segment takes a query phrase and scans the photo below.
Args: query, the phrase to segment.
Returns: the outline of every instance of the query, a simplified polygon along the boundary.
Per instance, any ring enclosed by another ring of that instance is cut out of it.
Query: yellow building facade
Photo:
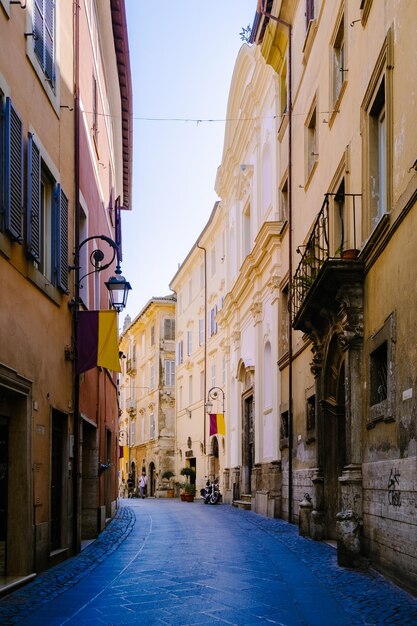
[[[175,321],[176,299],[174,295],[164,297],[155,297],[150,300],[132,322],[126,324],[120,339],[120,349],[123,354],[120,387],[119,441],[120,449],[119,472],[119,484],[132,476],[134,483],[134,492],[137,496],[138,479],[144,469],[148,478],[148,496],[166,497],[170,483],[162,478],[165,471],[175,472]]]

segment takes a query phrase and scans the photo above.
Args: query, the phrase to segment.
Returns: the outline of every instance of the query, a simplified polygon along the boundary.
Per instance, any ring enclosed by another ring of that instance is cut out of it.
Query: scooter
[[[219,479],[217,478],[212,482],[207,478],[206,486],[200,490],[200,494],[202,497],[205,504],[217,504],[222,498],[219,488]]]

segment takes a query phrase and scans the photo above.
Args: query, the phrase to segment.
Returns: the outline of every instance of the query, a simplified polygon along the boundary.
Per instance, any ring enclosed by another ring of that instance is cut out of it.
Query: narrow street
[[[39,576],[31,583],[0,600],[0,623],[35,625],[87,624],[91,626],[121,624],[161,625],[224,624],[278,624],[288,626],[314,625],[330,626],[399,624],[403,626],[417,624],[417,600],[372,570],[362,572],[339,568],[336,563],[336,551],[330,546],[299,537],[297,527],[280,520],[270,519],[225,505],[206,506],[199,501],[184,503],[177,500],[132,499],[122,500],[117,516],[97,540],[84,549],[80,555]]]

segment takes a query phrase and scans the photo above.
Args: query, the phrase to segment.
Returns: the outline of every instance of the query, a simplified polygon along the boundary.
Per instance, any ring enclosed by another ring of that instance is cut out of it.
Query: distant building
[[[120,402],[119,435],[120,456],[119,467],[119,480],[126,479],[132,474],[136,486],[143,469],[148,477],[148,496],[165,497],[167,485],[162,479],[162,474],[167,470],[175,471],[175,318],[176,298],[174,294],[168,296],[151,298],[142,310],[124,330],[120,339],[120,349],[123,354],[122,363],[123,370],[120,379]]]
[[[176,322],[176,464],[177,477],[182,468],[189,467],[195,470],[197,491],[204,486],[207,479],[220,478],[222,483],[225,464],[225,435],[218,433],[210,434],[210,422],[205,405],[210,390],[214,388],[218,395],[213,401],[212,413],[223,413],[227,360],[222,347],[223,334],[218,330],[217,315],[222,308],[226,287],[226,253],[224,237],[224,213],[220,203],[216,203],[207,224],[170,283],[170,287],[177,295]]]

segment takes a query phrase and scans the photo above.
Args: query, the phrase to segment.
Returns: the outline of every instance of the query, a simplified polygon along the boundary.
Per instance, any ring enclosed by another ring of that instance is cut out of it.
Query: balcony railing
[[[297,251],[301,252],[300,248],[304,248],[300,262],[292,280],[290,302],[292,319],[295,320],[312,287],[318,278],[323,267],[329,260],[354,259],[358,256],[357,243],[360,238],[357,230],[360,224],[359,213],[360,203],[356,200],[362,196],[358,194],[329,194],[325,195],[324,201],[313,225],[312,232],[305,246],[300,246]]]

